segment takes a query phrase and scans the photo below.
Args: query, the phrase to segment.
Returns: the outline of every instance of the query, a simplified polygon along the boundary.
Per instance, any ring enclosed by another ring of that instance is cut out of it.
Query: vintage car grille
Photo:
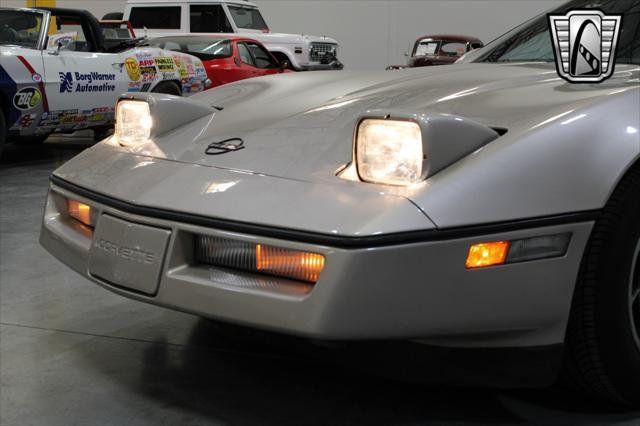
[[[320,62],[325,55],[329,53],[335,56],[336,55],[337,45],[330,43],[321,43],[315,42],[311,43],[310,56],[310,61],[315,62]]]

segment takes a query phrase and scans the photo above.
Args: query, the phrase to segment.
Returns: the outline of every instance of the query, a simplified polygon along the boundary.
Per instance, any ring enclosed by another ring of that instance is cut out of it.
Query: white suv
[[[271,33],[256,4],[242,0],[128,0],[125,9],[123,19],[129,21],[141,34],[145,30],[149,37],[183,34],[210,34],[233,33],[255,39],[263,43],[274,55],[281,62],[287,61],[294,70],[319,70],[342,69],[343,65],[337,58],[338,44],[336,40],[326,37],[277,33]]]

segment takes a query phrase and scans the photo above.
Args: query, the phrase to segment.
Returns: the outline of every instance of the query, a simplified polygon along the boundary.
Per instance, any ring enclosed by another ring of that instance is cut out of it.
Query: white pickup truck
[[[195,34],[202,35],[209,34],[234,33],[261,41],[281,63],[287,61],[290,67],[298,71],[343,69],[343,65],[337,58],[338,42],[332,38],[306,35],[275,33],[270,31],[256,4],[241,0],[128,0],[124,12],[122,19],[130,21],[134,28],[142,34],[146,31],[147,37],[156,37],[181,34]],[[109,14],[111,18],[117,14]]]

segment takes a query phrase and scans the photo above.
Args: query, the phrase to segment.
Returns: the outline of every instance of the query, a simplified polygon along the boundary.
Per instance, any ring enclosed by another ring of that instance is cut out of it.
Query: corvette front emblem
[[[573,10],[564,15],[549,15],[550,30],[552,34],[557,70],[561,78],[573,83],[596,83],[601,82],[612,76],[614,70],[616,50],[620,31],[621,15],[606,15],[598,10]]]
[[[205,151],[205,154],[210,155],[218,155],[223,154],[228,152],[237,151],[245,148],[243,140],[239,138],[231,138],[223,141],[217,142],[212,143],[208,145]]]

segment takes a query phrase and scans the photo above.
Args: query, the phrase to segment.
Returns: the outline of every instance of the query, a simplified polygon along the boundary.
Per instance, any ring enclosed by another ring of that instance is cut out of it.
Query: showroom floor
[[[94,285],[63,266],[38,245],[38,234],[49,172],[91,143],[90,138],[56,137],[39,147],[8,147],[0,161],[0,425],[78,425],[245,424],[477,424],[488,423],[515,424],[527,422],[551,424],[640,424],[640,412],[594,405],[558,391],[502,391],[429,387],[390,380],[362,371],[360,362],[334,348],[321,347],[301,341],[222,325],[213,322],[124,299]]]

